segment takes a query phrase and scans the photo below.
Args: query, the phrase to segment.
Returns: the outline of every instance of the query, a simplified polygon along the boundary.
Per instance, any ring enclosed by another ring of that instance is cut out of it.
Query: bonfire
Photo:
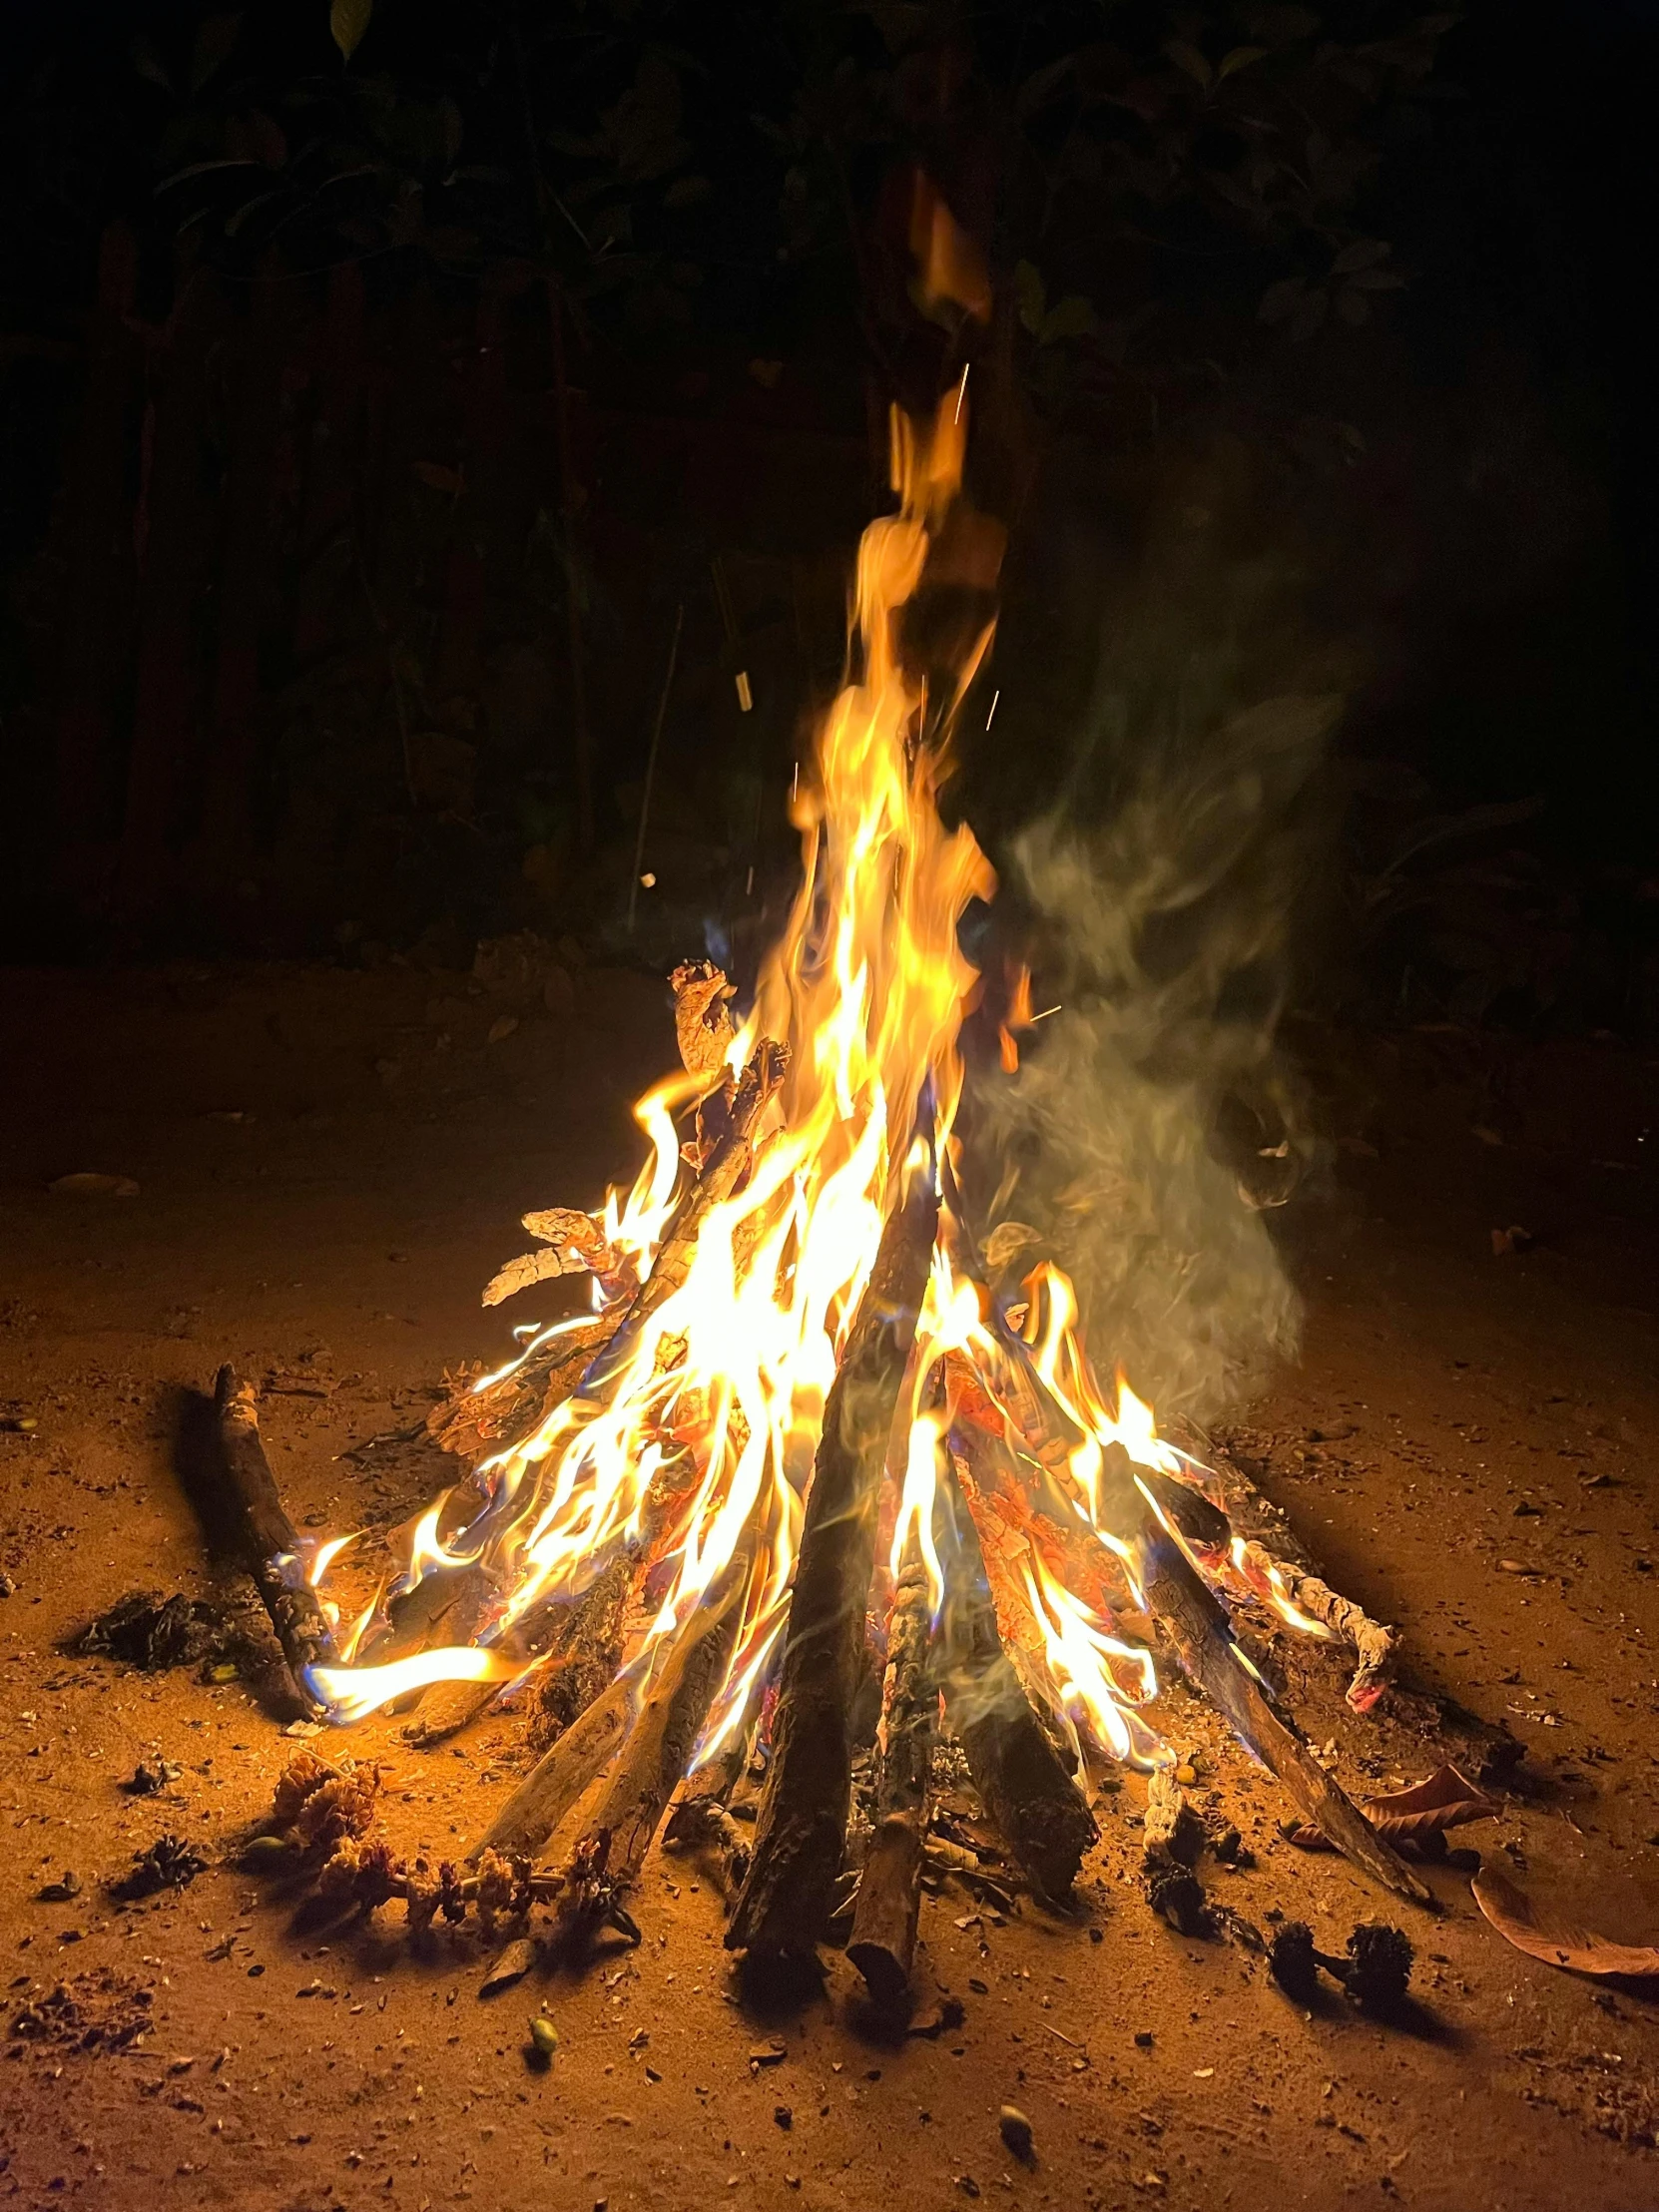
[[[273,1617],[313,1711],[342,1726],[397,1706],[414,1742],[437,1742],[498,1701],[525,1711],[542,1755],[460,1861],[407,1867],[372,1837],[374,1774],[303,1753],[284,1780],[279,1815],[321,1852],[323,1888],[369,1906],[400,1895],[413,1921],[551,1911],[550,1943],[576,1953],[606,1925],[636,1935],[628,1901],[658,1833],[716,1848],[729,1889],[728,1944],[763,1961],[809,1957],[838,1917],[871,1991],[896,2001],[910,1984],[924,1867],[951,1844],[930,1830],[940,1761],[963,1764],[1007,1864],[1041,1898],[1063,1900],[1097,1834],[1090,1783],[1129,1766],[1149,1778],[1144,1850],[1153,1904],[1181,1927],[1204,1917],[1190,1865],[1204,1838],[1147,1709],[1173,1665],[1278,1780],[1300,1825],[1400,1898],[1428,1899],[1376,1810],[1361,1812],[1316,1757],[1250,1648],[1243,1617],[1265,1605],[1289,1629],[1352,1648],[1352,1706],[1374,1705],[1393,1666],[1393,1635],[1325,1584],[1242,1478],[1165,1439],[1126,1377],[1102,1386],[1067,1277],[1047,1262],[1016,1279],[978,1246],[963,1195],[961,1026],[983,991],[957,935],[968,902],[994,895],[994,873],[968,828],[940,819],[952,730],[991,641],[1000,532],[962,497],[966,396],[958,386],[928,423],[892,418],[893,512],[868,526],[857,561],[847,672],[792,803],[804,849],[800,892],[745,1006],[718,967],[690,960],[673,977],[683,1067],[638,1102],[650,1154],[633,1187],[591,1214],[560,1208],[525,1216],[536,1248],[499,1272],[485,1303],[573,1274],[590,1279],[591,1311],[527,1332],[511,1364],[456,1386],[432,1426],[470,1470],[420,1517],[396,1580],[348,1624],[329,1594],[329,1570],[349,1536],[306,1547],[288,1529],[261,1452],[251,1393],[222,1377],[221,1419]],[[914,665],[905,618],[941,589],[972,610],[947,668]],[[1031,996],[1023,975],[1005,995],[1000,1064],[1016,1069]],[[853,1842],[853,1765],[873,1734]],[[1428,1825],[1461,1817],[1455,1785]]]

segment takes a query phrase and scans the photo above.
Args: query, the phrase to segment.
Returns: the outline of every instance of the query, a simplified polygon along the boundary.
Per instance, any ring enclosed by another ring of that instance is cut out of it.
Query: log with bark
[[[1372,1621],[1361,1609],[1327,1588],[1318,1563],[1298,1535],[1286,1511],[1266,1495],[1235,1456],[1189,1420],[1194,1446],[1212,1475],[1233,1532],[1241,1537],[1264,1573],[1269,1562],[1279,1567],[1283,1585],[1292,1599],[1350,1645],[1361,1663],[1349,1690],[1349,1703],[1368,1711],[1386,1698],[1386,1709],[1423,1733],[1437,1735],[1447,1744],[1457,1765],[1481,1781],[1495,1782],[1519,1764],[1525,1748],[1503,1725],[1491,1723],[1449,1697],[1422,1684],[1399,1659],[1397,1634]]]
[[[947,1716],[963,1748],[973,1783],[986,1810],[1038,1891],[1047,1898],[1064,1899],[1099,1830],[1052,1736],[1033,1707],[1003,1645],[978,1534],[954,1468],[946,1467],[940,1479],[936,1524],[946,1592],[939,1625],[939,1674]]]
[[[850,1801],[850,1715],[863,1670],[864,1617],[872,1571],[880,1484],[915,1323],[930,1271],[939,1210],[931,1174],[910,1174],[908,1191],[889,1217],[828,1400],[806,1507],[773,1727],[773,1753],[758,1820],[753,1862],[727,1932],[727,1946],[773,1957],[812,1954],[829,1912],[841,1863]]]
[[[913,1530],[896,1578],[888,1622],[887,1651],[877,1743],[874,1829],[859,1880],[848,1955],[878,2002],[895,2003],[907,1990],[917,1932],[935,1718],[939,1697],[931,1666],[932,1606],[927,1574]]]
[[[1429,1903],[1428,1893],[1322,1767],[1241,1646],[1225,1607],[1205,1582],[1136,1480],[1139,1470],[1116,1441],[1104,1450],[1098,1488],[1102,1519],[1121,1539],[1135,1545],[1139,1586],[1148,1610],[1161,1625],[1183,1671],[1245,1744],[1277,1776],[1299,1810],[1314,1802],[1326,1806],[1339,1834],[1326,1827],[1330,1840],[1358,1867],[1391,1891],[1419,1903]],[[1076,1542],[1077,1514],[1054,1505],[1052,1480],[1041,1458],[1044,1445],[1053,1448],[1055,1438],[1048,1432],[1026,1438],[1038,1460],[1026,1492],[1027,1505]],[[1019,1482],[1008,1447],[976,1427],[971,1430],[987,1465],[1001,1461],[1004,1472],[987,1476],[986,1488],[1007,1488]]]
[[[280,1498],[260,1434],[254,1385],[239,1381],[232,1365],[222,1365],[216,1381],[215,1407],[224,1471],[234,1509],[232,1517],[240,1550],[282,1647],[298,1701],[309,1714],[324,1710],[309,1685],[308,1669],[339,1664],[332,1629],[302,1571],[300,1540]]]
[[[1241,1648],[1222,1601],[1211,1590],[1136,1487],[1134,1466],[1123,1446],[1114,1442],[1105,1449],[1100,1486],[1103,1518],[1121,1535],[1135,1542],[1138,1576],[1148,1607],[1164,1627],[1184,1672],[1246,1745],[1276,1775],[1294,1803],[1353,1864],[1393,1893],[1420,1904],[1431,1903],[1429,1894],[1314,1757],[1312,1750]]]
[[[608,1919],[632,1933],[624,1905],[670,1802],[686,1773],[736,1648],[753,1567],[753,1547],[744,1541],[682,1625],[653,1677],[603,1795],[567,1862],[554,1935],[555,1948],[577,1956]]]

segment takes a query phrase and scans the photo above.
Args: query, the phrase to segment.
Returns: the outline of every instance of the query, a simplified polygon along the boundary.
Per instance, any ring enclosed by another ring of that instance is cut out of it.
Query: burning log
[[[1304,1737],[1276,1703],[1263,1680],[1240,1647],[1224,1607],[1135,1488],[1133,1465],[1122,1445],[1115,1442],[1105,1449],[1101,1493],[1113,1526],[1138,1533],[1137,1570],[1147,1604],[1166,1629],[1184,1673],[1202,1691],[1249,1749],[1272,1770],[1297,1806],[1353,1864],[1391,1891],[1422,1905],[1430,1902],[1428,1893],[1316,1760]]]
[[[1232,1530],[1270,1583],[1276,1565],[1285,1591],[1300,1608],[1320,1620],[1354,1649],[1361,1663],[1348,1692],[1349,1702],[1359,1710],[1371,1710],[1385,1692],[1399,1716],[1442,1738],[1453,1751],[1455,1763],[1492,1783],[1520,1763],[1525,1748],[1505,1727],[1487,1721],[1452,1699],[1421,1685],[1397,1664],[1397,1632],[1382,1627],[1324,1583],[1318,1564],[1297,1535],[1286,1512],[1266,1496],[1233,1457],[1189,1423],[1217,1484]]]
[[[745,1542],[691,1613],[656,1672],[598,1807],[568,1861],[554,1939],[560,1948],[579,1954],[606,1919],[616,1920],[661,1823],[665,1809],[682,1781],[736,1647],[752,1565],[751,1547]]]
[[[320,1710],[308,1687],[308,1668],[338,1663],[332,1630],[317,1598],[300,1571],[300,1541],[282,1502],[260,1436],[254,1385],[239,1382],[232,1365],[225,1364],[217,1375],[215,1397],[219,1436],[244,1558],[282,1647],[298,1698],[309,1713]]]
[[[461,1382],[427,1416],[427,1431],[442,1449],[475,1460],[496,1446],[503,1435],[528,1435],[573,1391],[597,1350],[611,1335],[613,1320],[602,1318],[550,1337],[532,1348],[507,1374],[481,1387],[474,1382]]]
[[[888,1622],[888,1646],[878,1738],[875,1825],[859,1883],[848,1954],[878,2002],[895,2003],[907,1987],[917,1932],[933,1736],[939,1696],[930,1665],[931,1605],[927,1574],[913,1532],[898,1574]]]
[[[976,1790],[1009,1847],[1044,1896],[1059,1898],[1069,1891],[1086,1852],[1098,1838],[1097,1826],[1050,1734],[1037,1715],[1002,1644],[979,1538],[954,1469],[948,1468],[938,1485],[946,1598],[940,1623],[941,1681],[947,1714],[962,1746]]]
[[[917,1173],[886,1226],[827,1403],[805,1514],[773,1728],[773,1755],[760,1810],[752,1865],[727,1933],[727,1946],[774,1955],[811,1952],[827,1916],[841,1861],[850,1801],[850,1712],[862,1672],[864,1615],[873,1565],[879,1487],[917,1314],[926,1288],[939,1215],[931,1173]]]
[[[603,1390],[625,1367],[647,1323],[687,1281],[701,1232],[713,1210],[730,1198],[752,1163],[751,1137],[761,1114],[783,1081],[790,1061],[787,1047],[763,1037],[751,1057],[733,1096],[727,1121],[662,1242],[652,1268],[612,1338],[594,1358],[582,1380],[581,1388],[588,1393]]]

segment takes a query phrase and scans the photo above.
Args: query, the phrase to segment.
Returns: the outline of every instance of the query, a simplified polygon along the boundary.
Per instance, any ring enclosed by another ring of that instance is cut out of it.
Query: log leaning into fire
[[[484,1835],[467,1847],[465,1863],[476,1865],[487,1849],[509,1858],[534,1857],[620,1749],[631,1727],[648,1675],[645,1665],[636,1665],[617,1677],[606,1691],[581,1713],[542,1757],[500,1810]]]
[[[938,1523],[946,1593],[939,1627],[940,1677],[946,1711],[962,1746],[976,1790],[1011,1850],[1043,1896],[1062,1899],[1070,1889],[1084,1856],[1098,1838],[1097,1826],[1055,1743],[1030,1702],[1002,1642],[979,1539],[954,1469],[948,1467],[940,1477]]]
[[[301,1549],[297,1533],[283,1505],[260,1436],[255,1386],[239,1381],[232,1366],[222,1365],[216,1381],[215,1405],[225,1474],[234,1504],[236,1525],[243,1556],[280,1642],[299,1699],[308,1713],[321,1710],[306,1679],[310,1666],[338,1664],[332,1629],[301,1569]]]
[[[879,1489],[915,1322],[930,1272],[939,1205],[930,1174],[912,1174],[906,1196],[888,1220],[826,1406],[805,1514],[773,1726],[773,1755],[757,1824],[753,1862],[728,1929],[727,1945],[764,1955],[811,1954],[827,1918],[843,1853],[850,1802],[850,1711],[862,1672],[864,1616],[873,1563]]]
[[[926,1571],[913,1532],[898,1573],[888,1620],[888,1643],[877,1744],[874,1829],[860,1876],[847,1955],[879,2002],[894,2003],[908,1986],[917,1931],[935,1717],[939,1698],[931,1667],[932,1606]]]
[[[676,1789],[681,1784],[735,1651],[752,1569],[751,1547],[744,1543],[693,1610],[655,1674],[599,1804],[566,1864],[554,1935],[554,1947],[579,1956],[594,1934],[609,1920],[635,1934],[623,1907]]]
[[[1190,1681],[1204,1693],[1235,1733],[1274,1773],[1296,1805],[1354,1865],[1392,1892],[1420,1904],[1431,1903],[1429,1894],[1314,1757],[1311,1749],[1241,1649],[1224,1608],[1136,1488],[1133,1465],[1121,1443],[1106,1446],[1100,1489],[1103,1513],[1111,1526],[1137,1538],[1137,1574],[1150,1611],[1160,1620]]]

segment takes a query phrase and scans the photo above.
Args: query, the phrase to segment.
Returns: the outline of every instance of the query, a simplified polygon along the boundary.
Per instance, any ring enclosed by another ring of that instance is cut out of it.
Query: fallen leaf
[[[1560,1968],[1591,1975],[1659,1976],[1659,1946],[1624,1945],[1562,1921],[1540,1923],[1530,1898],[1497,1869],[1484,1869],[1471,1883],[1471,1893],[1484,1918],[1507,1941],[1522,1951]]]
[[[1500,1806],[1452,1766],[1443,1765],[1423,1781],[1398,1791],[1364,1800],[1361,1809],[1379,1835],[1391,1843],[1410,1843],[1473,1821],[1496,1817]],[[1317,1825],[1301,1824],[1285,1830],[1286,1840],[1302,1850],[1334,1849]]]
[[[112,1196],[128,1199],[140,1196],[140,1185],[133,1178],[96,1172],[82,1171],[61,1176],[47,1186],[52,1195],[89,1196]]]

